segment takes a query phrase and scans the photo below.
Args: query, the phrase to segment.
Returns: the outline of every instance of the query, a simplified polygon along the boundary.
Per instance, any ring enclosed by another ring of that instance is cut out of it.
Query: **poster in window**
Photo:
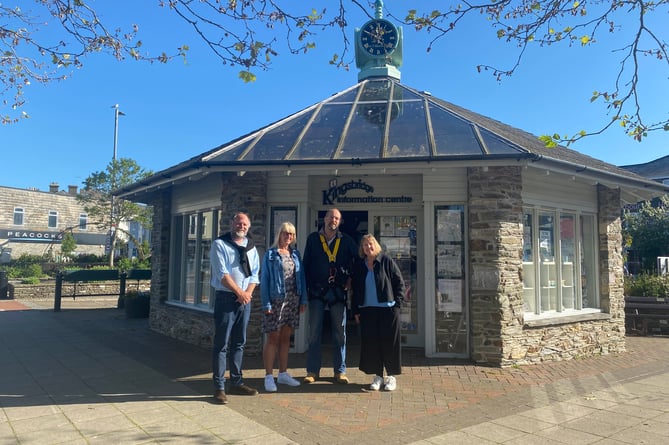
[[[455,245],[451,244],[439,244],[437,247],[437,269],[438,277],[446,278],[449,277],[460,277],[462,273],[462,246],[458,244]]]
[[[462,229],[461,224],[461,218],[462,212],[459,210],[451,210],[441,209],[437,211],[437,240],[440,242],[460,242]]]
[[[271,214],[271,233],[269,234],[270,240],[270,245],[273,244],[275,236],[280,226],[285,222],[289,222],[293,224],[297,228],[297,207],[273,207]]]
[[[380,219],[380,236],[395,236],[395,218],[391,216],[381,216]]]
[[[458,313],[463,311],[462,298],[462,280],[450,279],[441,279],[437,280],[438,285],[436,291],[437,303],[437,309],[441,312],[454,312]]]

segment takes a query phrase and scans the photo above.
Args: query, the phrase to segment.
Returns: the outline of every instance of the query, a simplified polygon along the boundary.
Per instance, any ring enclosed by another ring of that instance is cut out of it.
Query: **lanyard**
[[[331,252],[325,240],[325,238],[321,233],[320,235],[320,239],[322,243],[324,252],[328,255],[330,263],[334,263],[335,262],[341,238],[337,236],[335,243],[334,250],[335,251]]]

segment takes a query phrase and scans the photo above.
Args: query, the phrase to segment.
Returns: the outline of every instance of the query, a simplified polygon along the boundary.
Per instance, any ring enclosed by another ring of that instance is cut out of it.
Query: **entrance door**
[[[362,211],[349,211],[340,209],[343,221],[340,227],[341,231],[348,234],[359,244],[361,237],[367,233],[373,233],[386,253],[393,257],[402,271],[406,288],[405,301],[401,308],[401,341],[404,346],[417,347],[424,347],[424,317],[422,309],[423,303],[421,297],[423,290],[418,279],[418,260],[419,256],[418,239],[418,214],[413,212],[372,212]],[[317,226],[322,227],[325,211],[319,211]],[[349,341],[355,342],[357,332],[350,332]],[[355,326],[351,323],[348,328],[354,330]]]
[[[385,253],[392,257],[397,263],[403,275],[406,290],[404,303],[401,308],[401,341],[404,346],[424,347],[423,329],[421,319],[422,313],[419,309],[422,305],[419,300],[422,291],[419,287],[418,272],[418,218],[417,214],[400,212],[375,215],[369,220],[374,235],[381,245]]]

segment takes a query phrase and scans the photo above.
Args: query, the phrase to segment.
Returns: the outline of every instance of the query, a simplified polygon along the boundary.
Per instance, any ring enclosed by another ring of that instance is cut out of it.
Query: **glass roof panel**
[[[498,136],[486,129],[480,127],[480,133],[483,140],[488,150],[489,154],[515,154],[523,151],[515,146],[506,141],[505,141]]]
[[[387,79],[372,80],[363,84],[364,89],[359,99],[359,102],[374,102],[378,101],[387,102],[393,82]]]
[[[430,155],[426,121],[425,110],[423,101],[413,100],[415,101],[393,102],[393,106],[398,108],[398,112],[397,117],[391,120],[389,131],[387,152],[385,154],[385,158],[420,156],[428,156]]]
[[[429,105],[430,116],[433,129],[437,156],[470,155],[479,155],[483,153],[479,143],[470,124],[447,111],[432,104]]]
[[[354,102],[358,94],[359,89],[360,87],[356,88],[353,88],[352,90],[345,93],[337,97],[331,99],[330,102],[333,103],[350,103]]]
[[[307,130],[295,151],[290,155],[290,159],[300,160],[313,159],[331,159],[338,145],[344,125],[352,108],[352,104],[334,103],[330,103],[322,106],[315,118]]]
[[[349,126],[341,152],[336,157],[342,159],[355,158],[379,158],[380,154],[382,140],[384,135],[385,119],[387,108],[387,103],[364,103],[356,106],[355,113]]]
[[[255,138],[248,138],[250,139],[230,149],[226,149],[226,151],[208,160],[210,162],[222,162],[238,160],[239,156],[245,151],[248,146]]]
[[[243,161],[256,160],[282,160],[295,143],[298,137],[308,122],[314,110],[310,112],[306,112],[299,116],[289,118],[282,124],[264,134],[251,150],[244,156]]]

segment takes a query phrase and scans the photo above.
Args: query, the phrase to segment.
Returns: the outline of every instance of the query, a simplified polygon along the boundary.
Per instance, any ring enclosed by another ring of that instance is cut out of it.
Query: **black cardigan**
[[[405,295],[405,284],[399,267],[393,259],[381,252],[375,259],[374,264],[374,276],[376,285],[377,297],[379,302],[386,302],[395,301],[395,306],[399,308],[403,304]],[[353,268],[352,281],[352,311],[354,315],[360,313],[360,306],[364,304],[365,285],[365,281],[368,271],[366,264],[366,258],[357,260]]]

